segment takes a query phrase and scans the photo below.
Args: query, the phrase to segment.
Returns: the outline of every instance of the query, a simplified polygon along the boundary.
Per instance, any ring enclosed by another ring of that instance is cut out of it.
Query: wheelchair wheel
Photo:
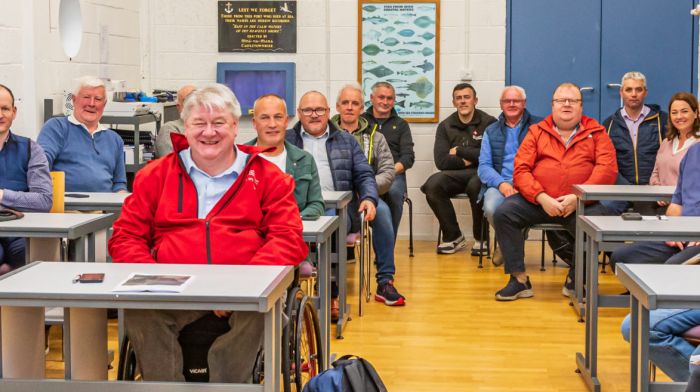
[[[320,334],[318,316],[315,308],[309,297],[304,296],[301,301],[296,322],[294,361],[295,366],[294,383],[296,388],[296,392],[300,392],[305,384],[313,377],[323,371],[321,338]]]
[[[120,348],[117,379],[121,381],[132,381],[141,379],[141,377],[132,343],[126,335],[125,335]]]
[[[297,314],[301,300],[305,296],[301,289],[297,287],[293,287],[288,292],[284,312],[287,317],[286,323],[283,327],[282,338],[282,367],[284,392],[301,391],[296,386],[294,382],[295,377],[295,360],[294,362],[295,348],[296,324]]]

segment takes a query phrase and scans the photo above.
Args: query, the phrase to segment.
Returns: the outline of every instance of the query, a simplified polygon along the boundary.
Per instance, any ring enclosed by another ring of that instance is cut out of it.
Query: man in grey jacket
[[[345,85],[339,92],[336,103],[337,114],[331,120],[337,127],[353,135],[360,145],[374,172],[379,195],[385,194],[391,187],[395,174],[393,157],[385,138],[377,129],[376,125],[370,128],[369,123],[366,119],[360,116],[362,112],[362,89],[357,83]],[[377,259],[377,277],[378,289],[374,299],[389,306],[399,306],[405,304],[405,298],[399,294],[385,292],[381,283],[389,279],[392,283],[395,272],[394,250],[395,240],[391,212],[385,201],[379,198],[376,209],[376,215],[372,223],[373,242]],[[359,224],[350,226],[352,231],[359,231]]]
[[[173,149],[170,134],[174,132],[176,133],[183,134],[185,129],[184,122],[180,117],[177,120],[169,121],[162,126],[156,137],[156,157],[162,157],[173,151]],[[179,114],[181,113],[184,106],[184,101],[190,93],[192,93],[197,87],[193,85],[185,85],[178,90],[177,95],[176,107]]]

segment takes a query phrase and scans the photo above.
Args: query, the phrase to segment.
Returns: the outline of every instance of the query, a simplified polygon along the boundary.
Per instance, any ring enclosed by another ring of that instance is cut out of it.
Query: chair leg
[[[482,218],[480,230],[482,240],[480,242],[479,256],[478,263],[478,268],[483,268],[483,256],[485,232],[485,227],[484,222],[485,218],[482,214]]]
[[[540,271],[545,271],[545,261],[544,263],[545,255],[545,246],[546,234],[546,230],[542,230],[541,245],[541,264]]]
[[[408,205],[409,211],[409,257],[414,257],[414,253],[413,232],[413,211],[412,200],[406,196],[405,201]]]
[[[607,255],[607,253],[606,252],[602,252],[603,254],[602,262],[602,266],[601,273],[606,273]]]

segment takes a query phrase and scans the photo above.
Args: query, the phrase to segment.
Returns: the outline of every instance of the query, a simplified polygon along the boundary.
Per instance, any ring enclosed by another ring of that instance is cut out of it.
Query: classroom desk
[[[631,185],[574,185],[573,190],[573,194],[577,196],[577,200],[576,217],[584,216],[584,205],[586,201],[601,201],[605,200],[620,201],[670,201],[675,189],[673,186]],[[584,268],[581,268],[581,263],[584,257],[583,233],[577,224],[575,239],[575,261],[576,265],[575,276],[575,298],[570,299],[579,318],[582,323],[585,312],[583,281],[583,272]]]
[[[700,267],[693,265],[659,265],[619,264],[616,269],[616,274],[623,285],[630,291],[631,297],[630,305],[631,311],[631,344],[630,391],[638,392],[657,391],[685,391],[687,383],[679,382],[650,382],[649,377],[648,355],[649,345],[649,311],[654,309],[669,308],[673,309],[700,308],[700,293],[697,286],[700,281]]]
[[[281,343],[283,296],[293,279],[293,266],[200,265],[184,264],[135,264],[36,262],[0,277],[1,334],[0,389],[5,392],[24,391],[68,391],[83,392],[99,390],[180,391],[188,387],[195,390],[280,392],[281,384]],[[264,351],[265,359],[265,385],[160,383],[107,382],[107,323],[106,308],[133,309],[164,309],[252,311],[265,313]],[[64,338],[65,380],[44,380],[44,307],[65,307],[68,332]],[[128,277],[133,272],[156,274],[184,274],[194,276],[194,280],[180,293],[115,293],[111,290]],[[72,283],[74,275],[105,272],[105,282],[92,284]]]
[[[26,237],[28,242],[27,249],[32,238],[65,238],[76,241],[76,261],[86,261],[95,262],[95,232],[108,229],[116,217],[112,214],[80,214],[58,213],[25,213],[22,219],[0,222],[0,237]],[[85,249],[87,241],[87,260],[85,258]],[[26,256],[29,257],[29,251]]]
[[[339,225],[339,218],[334,216],[323,216],[316,220],[303,220],[303,238],[305,242],[316,244],[318,295],[317,307],[319,310],[319,326],[321,329],[321,338],[324,369],[327,369],[329,365],[330,341],[330,281],[331,283],[330,273],[331,253],[330,242],[332,235],[338,231]]]
[[[597,378],[597,337],[598,307],[629,307],[629,297],[625,295],[599,295],[598,290],[598,252],[612,250],[618,247],[625,241],[633,240],[637,242],[644,241],[695,241],[700,240],[700,217],[671,217],[661,220],[656,217],[648,217],[640,221],[623,220],[620,216],[579,216],[577,220],[577,227],[581,227],[586,239],[586,247],[587,261],[586,266],[587,288],[585,315],[586,313],[585,354],[576,353],[576,364],[590,391],[600,392],[600,384]]]
[[[350,319],[349,314],[350,307],[347,303],[347,258],[345,242],[347,234],[347,207],[352,199],[352,193],[349,191],[323,191],[322,194],[326,209],[332,208],[336,210],[336,214],[340,219],[339,226],[336,238],[336,253],[332,256],[333,260],[338,266],[334,275],[339,291],[339,317],[336,326],[336,338],[342,338],[342,332],[344,327]]]
[[[89,196],[83,198],[64,196],[64,203],[66,210],[91,211],[101,210],[107,212],[118,214],[121,210],[124,201],[131,193],[94,192],[93,192],[67,192],[67,194],[80,194]]]

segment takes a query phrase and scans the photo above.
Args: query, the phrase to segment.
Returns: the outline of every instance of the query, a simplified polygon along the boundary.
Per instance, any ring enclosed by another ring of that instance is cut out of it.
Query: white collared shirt
[[[83,127],[89,134],[94,135],[95,133],[109,129],[110,128],[100,123],[98,123],[97,127],[94,132],[90,132],[90,131],[84,124],[80,122],[75,118],[73,114],[72,113],[69,117],[68,115],[68,121],[73,124],[79,126]]]
[[[303,145],[303,149],[313,156],[317,166],[321,187],[323,191],[334,191],[335,189],[331,171],[326,147],[326,143],[329,137],[330,130],[329,126],[323,134],[317,137],[312,135],[305,131],[302,126],[301,135]]]

